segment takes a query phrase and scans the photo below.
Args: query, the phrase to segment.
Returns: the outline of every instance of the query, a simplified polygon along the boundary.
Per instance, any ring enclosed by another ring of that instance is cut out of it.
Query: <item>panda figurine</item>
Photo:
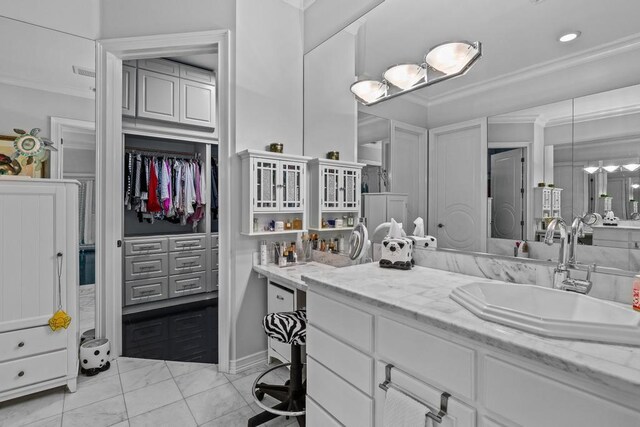
[[[383,239],[382,244],[381,258],[379,262],[380,267],[385,268],[392,268],[406,270],[411,270],[413,263],[413,259],[412,255],[413,247],[413,241],[409,238],[402,237],[400,238],[393,238],[388,236]]]

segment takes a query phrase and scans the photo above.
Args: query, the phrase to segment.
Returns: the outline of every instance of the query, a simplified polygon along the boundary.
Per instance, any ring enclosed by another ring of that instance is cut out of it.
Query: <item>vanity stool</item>
[[[283,343],[291,345],[291,362],[280,364],[267,370],[257,377],[253,384],[252,394],[257,405],[265,411],[248,419],[248,427],[255,427],[280,416],[295,417],[301,427],[305,427],[305,412],[306,382],[302,380],[303,366],[301,358],[301,347],[306,341],[306,311],[300,311],[273,313],[267,314],[263,320],[263,326],[266,334],[271,338]],[[274,370],[290,364],[290,379],[283,385],[272,385],[259,382],[263,377]],[[261,402],[266,394],[281,402],[270,408]]]

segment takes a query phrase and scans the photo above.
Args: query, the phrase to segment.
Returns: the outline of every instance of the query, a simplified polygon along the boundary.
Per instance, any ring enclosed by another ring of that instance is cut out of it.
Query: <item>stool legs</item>
[[[306,382],[302,379],[303,367],[301,352],[301,346],[292,344],[291,349],[290,378],[287,385],[273,385],[262,383],[255,384],[255,394],[261,393],[271,396],[280,401],[272,410],[296,413],[304,412],[305,408],[306,390]],[[283,414],[274,413],[267,410],[255,416],[248,420],[248,427],[256,427],[268,421],[276,418],[280,416],[287,416]],[[305,427],[305,414],[299,415],[295,414],[300,427]]]

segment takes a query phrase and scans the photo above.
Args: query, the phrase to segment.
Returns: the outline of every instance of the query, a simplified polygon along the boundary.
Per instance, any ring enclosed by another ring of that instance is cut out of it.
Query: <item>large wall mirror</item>
[[[634,43],[639,33],[633,16],[640,6],[627,2],[614,8],[572,0],[560,2],[495,1],[490,4],[465,0],[454,6],[446,0],[416,3],[409,0],[387,0],[305,55],[304,155],[322,157],[332,148],[347,154],[344,159],[365,163],[363,192],[403,194],[408,197],[406,230],[412,232],[412,222],[418,215],[426,219],[428,233],[438,237],[440,248],[513,256],[516,242],[525,240],[531,243],[530,257],[556,261],[559,248],[542,243],[552,217],[561,216],[569,225],[575,217],[595,212],[603,219],[580,230],[578,261],[634,271],[640,270],[640,223],[637,204],[640,197],[640,112],[640,51]],[[364,77],[379,79],[388,67],[403,63],[421,63],[429,48],[450,40],[482,41],[483,56],[466,75],[368,107],[357,103],[348,88],[353,82]],[[566,45],[557,41],[561,31],[567,30],[566,17],[583,31],[582,37]]]

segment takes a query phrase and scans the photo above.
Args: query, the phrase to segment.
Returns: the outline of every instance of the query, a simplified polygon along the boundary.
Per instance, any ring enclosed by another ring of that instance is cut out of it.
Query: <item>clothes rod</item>
[[[448,400],[451,395],[445,391],[441,395],[440,409],[436,410],[431,406],[411,393],[392,383],[391,378],[391,370],[394,366],[388,363],[385,367],[385,381],[378,386],[386,392],[389,388],[393,388],[406,395],[412,399],[428,408],[430,410],[426,415],[427,418],[431,418],[434,422],[441,423],[443,419],[443,417],[447,415],[448,405]]]
[[[125,152],[136,154],[145,154],[158,156],[158,157],[175,155],[191,157],[200,159],[200,153],[194,153],[173,151],[157,150],[150,150],[131,148],[125,148]]]

